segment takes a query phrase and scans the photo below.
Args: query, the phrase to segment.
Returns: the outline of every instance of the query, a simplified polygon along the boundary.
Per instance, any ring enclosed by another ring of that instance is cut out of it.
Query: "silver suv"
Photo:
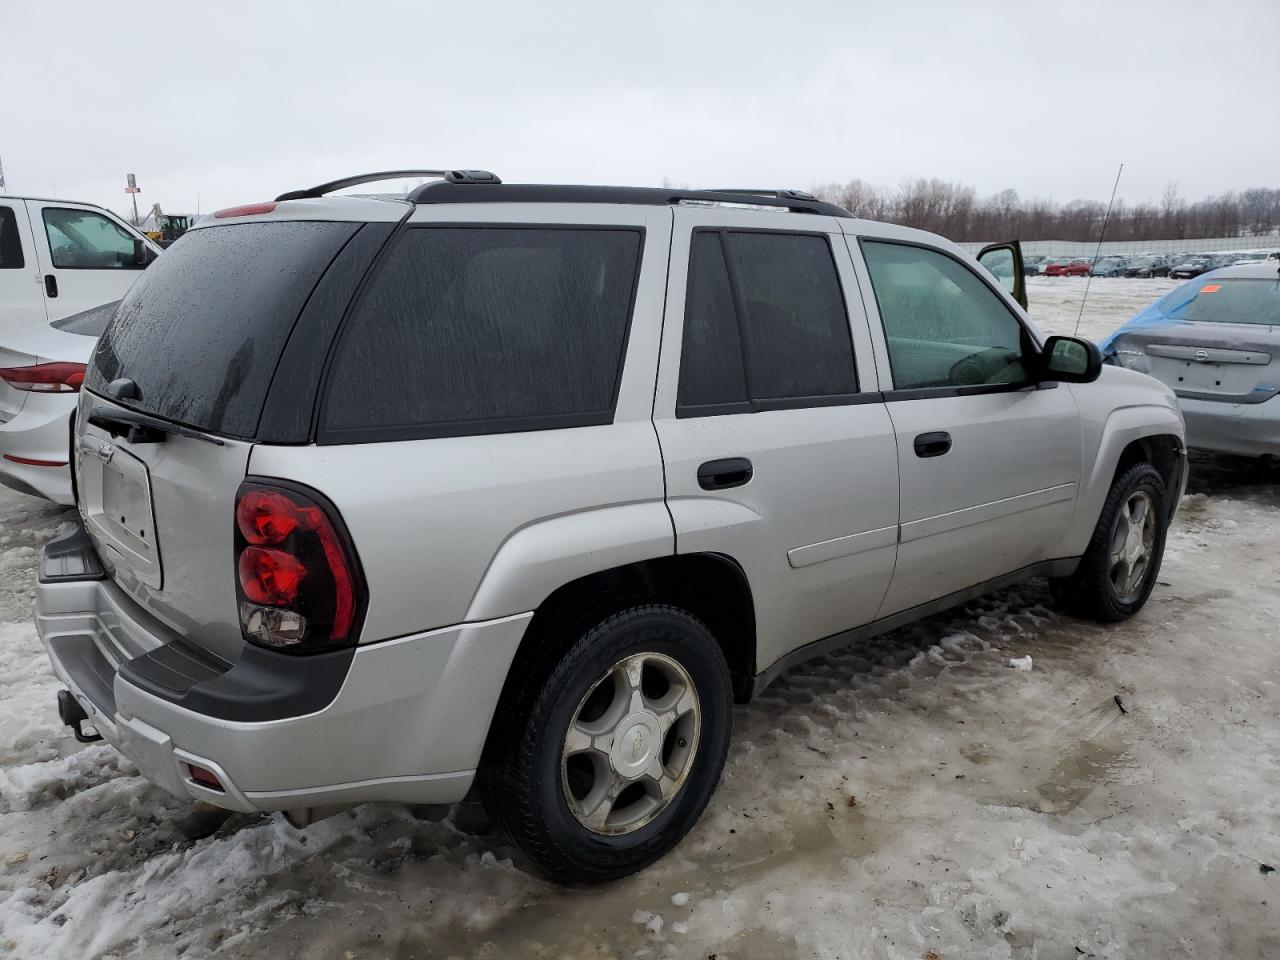
[[[359,177],[216,213],[177,242],[130,290],[98,346],[84,385],[73,437],[80,528],[48,545],[40,567],[36,623],[61,679],[60,716],[83,738],[106,737],[150,779],[177,794],[240,811],[285,811],[296,825],[363,801],[456,802],[476,786],[492,817],[536,865],[559,881],[604,881],[635,871],[673,847],[708,804],[727,755],[733,704],[745,702],[789,667],[1021,579],[1045,575],[1067,608],[1104,621],[1129,617],[1146,603],[1184,480],[1183,423],[1170,389],[1143,374],[1102,365],[1092,343],[1039,334],[997,276],[1017,290],[1023,269],[1015,243],[983,251],[990,271],[939,236],[859,219],[805,194],[503,184],[489,173],[453,170],[396,199],[325,195]]]

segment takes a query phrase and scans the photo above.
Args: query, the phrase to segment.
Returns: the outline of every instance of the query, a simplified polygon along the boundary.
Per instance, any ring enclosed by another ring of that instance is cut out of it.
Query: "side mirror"
[[[1051,336],[1045,342],[1042,354],[1042,380],[1078,383],[1087,383],[1097,380],[1102,371],[1102,356],[1096,344],[1080,338],[1057,336]]]
[[[133,267],[140,269],[144,269],[157,258],[153,250],[149,247],[140,239],[135,238],[133,241]]]

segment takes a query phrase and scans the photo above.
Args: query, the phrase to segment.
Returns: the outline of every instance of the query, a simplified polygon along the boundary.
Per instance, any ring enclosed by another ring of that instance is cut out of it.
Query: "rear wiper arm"
[[[191,438],[220,446],[226,444],[222,439],[208,435],[187,427],[134,411],[115,409],[102,405],[96,405],[91,410],[88,417],[89,424],[99,427],[113,437],[124,436],[131,443],[162,443],[169,434]]]

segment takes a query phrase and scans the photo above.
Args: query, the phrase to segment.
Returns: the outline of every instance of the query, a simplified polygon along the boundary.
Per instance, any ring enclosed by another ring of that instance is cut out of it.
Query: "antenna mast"
[[[1084,294],[1073,333],[1073,337],[1077,333],[1083,314],[1089,291],[1091,286],[1093,265],[1096,265],[1111,213],[1120,178],[1122,173],[1124,164],[1120,163],[1112,192],[1100,231],[1098,242],[1096,247],[1094,260],[1090,267]]]

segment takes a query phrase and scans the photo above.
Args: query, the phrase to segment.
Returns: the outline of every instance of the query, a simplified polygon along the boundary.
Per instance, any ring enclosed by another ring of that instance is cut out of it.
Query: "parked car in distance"
[[[0,344],[0,485],[66,505],[73,504],[69,446],[71,417],[74,413],[88,361],[98,340],[117,307],[117,301],[19,332],[9,333]]]
[[[1115,277],[1125,277],[1127,269],[1127,261],[1124,257],[1113,256],[1100,258],[1091,268],[1092,276]]]
[[[1130,260],[1126,268],[1126,276],[1146,278],[1157,277],[1167,277],[1169,273],[1169,264],[1160,257],[1138,257]]]
[[[1023,275],[1026,277],[1037,276],[1040,272],[1041,264],[1046,258],[1038,256],[1024,256]]]
[[[1092,265],[1088,259],[1076,258],[1076,259],[1056,261],[1046,269],[1046,276],[1087,276]]]
[[[1280,322],[1280,274],[1274,261],[1227,267],[1202,275],[1174,289],[1104,342],[1109,362],[1159,378],[1174,390],[1185,418],[1188,445],[1201,449],[1247,456],[1280,455]]]
[[[142,270],[159,255],[161,249],[114,213],[91,203],[0,195],[0,348],[9,334],[42,328],[50,322],[120,299]]]
[[[1174,266],[1169,269],[1168,276],[1173,279],[1187,279],[1199,276],[1215,268],[1215,263],[1209,257],[1192,257],[1183,259]]]
[[[1049,275],[1050,269],[1059,266],[1065,266],[1070,263],[1070,259],[1058,258],[1046,258],[1038,264],[1038,272],[1042,275]]]
[[[974,259],[935,234],[861,220],[805,194],[506,184],[484,171],[450,171],[397,200],[325,195],[383,175],[349,178],[221,213],[192,228],[126,295],[92,357],[74,424],[80,526],[46,546],[39,570],[36,624],[60,679],[59,714],[81,736],[101,735],[172,793],[239,811],[285,811],[296,825],[363,801],[451,803],[477,788],[497,826],[557,881],[602,882],[632,873],[672,849],[709,803],[725,762],[734,710],[790,667],[1029,576],[1048,576],[1057,601],[1076,614],[1114,622],[1140,611],[1156,581],[1168,526],[1185,483],[1183,428],[1171,390],[1149,377],[1103,364],[1094,344],[1039,334],[1019,304],[1023,269],[1017,244],[994,244]]]

